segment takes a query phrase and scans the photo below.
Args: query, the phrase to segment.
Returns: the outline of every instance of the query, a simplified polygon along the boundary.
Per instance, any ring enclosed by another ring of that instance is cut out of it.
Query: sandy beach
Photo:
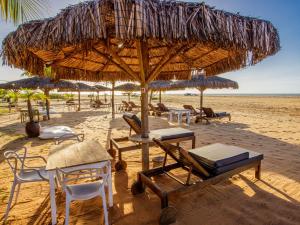
[[[256,225],[262,224],[267,225],[300,224],[300,97],[214,96],[205,96],[204,105],[211,107],[216,111],[223,111],[230,112],[232,116],[231,123],[226,119],[219,121],[215,121],[208,125],[191,123],[188,128],[196,132],[196,147],[202,146],[213,143],[221,143],[239,146],[265,154],[262,166],[262,180],[258,181],[254,177],[254,171],[250,170],[219,183],[205,188],[172,197],[170,203],[178,208],[177,225],[204,225],[219,224],[230,225],[234,224],[245,225],[251,224]],[[128,163],[127,171],[113,172],[114,207],[109,211],[110,224],[126,225],[157,224],[160,210],[160,202],[158,197],[149,190],[144,194],[137,196],[131,196],[130,187],[136,177],[136,173],[141,170],[141,156],[139,151],[124,153],[124,160]],[[115,120],[111,121],[111,114],[105,111],[90,109],[86,104],[80,112],[63,112],[53,115],[50,121],[42,121],[41,126],[54,125],[64,125],[72,127],[76,132],[83,132],[87,140],[97,140],[107,149],[110,137],[118,137],[127,136],[129,129],[118,113]],[[16,149],[26,146],[31,155],[41,155],[47,157],[50,148],[54,146],[54,141],[44,141],[37,139],[27,139],[24,130],[24,124],[20,123],[19,114],[0,115],[0,147],[1,151],[0,172],[0,217],[2,221],[10,191],[13,174],[3,158],[3,151],[10,149]],[[18,203],[11,209],[7,224],[51,224],[51,218],[48,183],[42,183],[24,184],[21,188]],[[78,201],[72,203],[70,213],[70,224],[103,224],[103,217],[100,197],[92,200],[82,202]],[[199,106],[199,96],[163,95],[163,101],[166,105],[181,108],[183,104],[188,103],[195,106]],[[150,129],[164,128],[178,126],[176,122],[170,124],[165,117],[160,118],[150,117]],[[58,224],[63,224],[65,215],[65,199],[63,193],[57,192]],[[158,148],[151,148],[151,158],[163,154]],[[183,143],[182,147],[191,148],[191,143]],[[122,97],[118,95],[117,102],[121,101]],[[133,98],[138,104],[139,98]]]

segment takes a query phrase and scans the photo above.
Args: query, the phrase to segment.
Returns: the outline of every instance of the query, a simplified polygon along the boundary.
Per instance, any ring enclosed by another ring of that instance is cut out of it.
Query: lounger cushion
[[[218,144],[214,144],[194,149],[189,151],[190,155],[206,169],[212,175],[216,175],[232,170],[250,163],[256,160],[262,160],[264,155],[249,150],[234,146],[221,144],[216,143]]]
[[[257,153],[258,152],[249,151],[248,149],[249,154],[249,158],[244,160],[239,161],[228,165],[212,169],[208,171],[213,175],[218,175],[226,172],[246,165],[251,163],[255,161],[261,161],[263,158],[263,154]]]
[[[194,158],[199,162],[201,162],[201,164],[205,164],[207,167],[214,168],[225,166],[242,160],[247,159],[249,158],[249,154],[247,150],[245,149],[234,146],[215,143],[217,144],[213,144],[194,149],[190,150],[189,152],[192,156]]]
[[[149,136],[150,136],[152,140],[154,138],[159,139],[162,141],[174,139],[188,137],[194,136],[194,132],[190,130],[182,128],[167,128],[165,129],[160,129],[151,131]]]
[[[142,123],[141,125],[141,121],[135,114],[131,113],[125,113],[124,112],[123,117],[126,121],[126,118],[130,119],[128,120],[133,120],[137,126],[141,129]]]
[[[64,126],[53,126],[51,127],[42,127],[41,129],[39,138],[42,139],[52,139],[61,137],[63,135],[70,134],[74,134],[74,132],[70,127]]]

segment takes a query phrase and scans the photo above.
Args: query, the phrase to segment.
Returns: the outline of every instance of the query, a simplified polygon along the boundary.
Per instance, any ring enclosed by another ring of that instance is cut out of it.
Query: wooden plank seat
[[[129,137],[113,138],[110,139],[110,146],[109,150],[110,154],[114,157],[116,156],[116,150],[118,153],[118,161],[115,165],[115,169],[118,170],[126,169],[127,164],[122,158],[122,153],[128,151],[137,150],[141,150],[141,143],[145,142],[149,143],[150,146],[154,146],[153,138],[157,138],[165,142],[171,143],[175,143],[179,146],[180,143],[184,141],[192,141],[192,147],[195,148],[195,135],[193,131],[187,129],[181,128],[171,128],[152,130],[149,134],[149,138],[141,138],[141,121],[135,114],[131,113],[123,113],[123,119],[127,122],[130,127]],[[132,136],[131,134],[132,129],[136,133]]]
[[[133,195],[144,193],[146,187],[150,188],[161,199],[161,208],[162,210],[160,215],[159,224],[170,224],[176,222],[176,209],[169,205],[168,199],[170,194],[171,194],[189,191],[195,191],[208,185],[213,184],[249,169],[254,168],[255,170],[255,177],[260,180],[261,166],[261,162],[263,158],[262,154],[235,146],[220,144],[214,144],[198,148],[195,148],[188,151],[178,146],[163,142],[157,138],[153,140],[165,153],[164,164],[160,167],[144,171],[138,173],[137,180],[131,185],[131,191]],[[172,190],[168,191],[157,184],[157,179],[151,179],[159,175],[161,179],[161,175],[166,175],[180,184],[180,186]],[[169,171],[181,169],[187,172],[186,180],[182,181]],[[169,156],[176,163],[167,164],[167,159]],[[198,180],[191,182],[191,176],[195,176]]]

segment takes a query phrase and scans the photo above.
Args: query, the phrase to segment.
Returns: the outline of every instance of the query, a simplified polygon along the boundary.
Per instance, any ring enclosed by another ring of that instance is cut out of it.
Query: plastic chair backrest
[[[25,147],[22,148],[16,151],[10,150],[8,150],[4,152],[4,156],[11,169],[15,176],[17,174],[17,170],[18,171],[22,172],[24,169],[24,164],[27,154],[27,148]],[[19,154],[21,153],[19,152],[24,151],[22,155]]]
[[[63,170],[65,169],[56,168],[56,172],[58,180],[60,185],[65,189],[68,184],[74,184],[74,182],[78,183],[78,180],[84,180],[80,183],[87,183],[88,179],[90,184],[91,183],[100,178],[104,180],[107,180],[108,176],[108,168],[106,167],[101,168],[101,172],[98,167],[89,167],[87,164],[86,168],[75,169],[73,170],[68,169],[68,171]],[[104,172],[102,171],[107,170]]]

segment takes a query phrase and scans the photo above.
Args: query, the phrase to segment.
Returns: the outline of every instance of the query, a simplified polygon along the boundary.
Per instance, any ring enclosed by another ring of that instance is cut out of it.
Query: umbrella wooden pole
[[[142,130],[141,134],[143,138],[148,138],[149,136],[149,123],[148,119],[149,114],[148,103],[148,85],[150,77],[149,76],[149,56],[148,45],[147,41],[143,41],[138,40],[136,43],[139,61],[141,75],[140,73],[141,83],[141,115],[142,123],[141,130]],[[149,169],[149,142],[147,141],[142,143],[142,170],[144,171]]]
[[[111,100],[112,114],[112,119],[115,119],[115,110],[114,95],[115,83],[113,80],[112,85],[111,93],[112,95]]]
[[[81,100],[80,91],[78,91],[78,111],[82,110],[81,109]]]
[[[99,100],[99,91],[97,91],[97,99],[95,100]]]
[[[128,93],[128,102],[130,102],[130,93]]]
[[[153,90],[151,90],[149,100],[150,105],[152,101],[153,91]]]
[[[203,103],[203,94],[204,90],[202,89],[200,89],[200,121],[202,124],[202,112],[203,110],[202,111]]]
[[[142,129],[142,137],[144,138],[148,138],[149,134],[149,128],[148,113],[149,115],[148,106],[148,85],[146,84],[142,85],[141,86],[141,109]],[[142,171],[150,169],[149,168],[149,143],[142,143]]]
[[[161,103],[161,90],[159,90],[159,103]]]

